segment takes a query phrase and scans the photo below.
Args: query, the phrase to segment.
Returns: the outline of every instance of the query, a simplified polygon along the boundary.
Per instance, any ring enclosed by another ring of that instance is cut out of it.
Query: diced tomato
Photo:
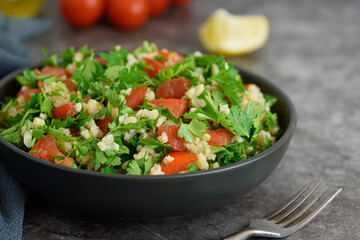
[[[75,109],[74,107],[75,103],[73,102],[69,102],[71,103],[68,103],[56,108],[53,110],[53,114],[55,119],[60,119],[58,118],[66,119],[67,117],[67,115],[72,116],[78,113]]]
[[[248,88],[250,84],[243,84],[244,89],[248,89]]]
[[[158,129],[159,135],[160,135],[165,132],[167,134],[168,140],[167,144],[168,144],[174,149],[178,151],[185,151],[186,149],[184,143],[185,145],[185,141],[184,139],[177,136],[179,128],[178,126],[174,125],[161,125],[163,126],[159,126]]]
[[[55,73],[55,77],[59,77],[58,78],[64,75],[68,76],[67,77],[71,76],[70,72],[69,72],[64,68],[52,66],[46,66],[40,70],[36,69],[35,71],[38,75],[43,76],[47,76],[54,75]]]
[[[186,100],[178,99],[155,99],[148,102],[152,104],[157,108],[163,105],[162,109],[167,107],[172,114],[177,118],[179,118],[184,114],[187,109],[188,105],[188,103]]]
[[[179,99],[183,96],[184,96],[186,91],[190,88],[190,81],[183,77],[179,77],[181,78],[172,79],[168,80],[157,88],[156,93],[156,98],[168,98]]]
[[[38,81],[37,84],[38,88],[41,89],[45,86],[45,83],[42,81]]]
[[[165,68],[165,66],[161,63],[160,62],[155,60],[155,59],[148,58],[144,58],[144,60],[147,66],[151,66],[154,68],[152,69],[146,69],[144,70],[147,75],[151,78],[158,74],[159,71]]]
[[[71,136],[76,137],[78,137],[80,135],[80,131],[78,129],[74,128],[70,128],[70,132]]]
[[[109,130],[108,124],[112,122],[112,121],[111,117],[106,117],[102,119],[97,122],[97,124],[101,131],[105,134],[106,134],[110,131]]]
[[[21,90],[17,93],[16,97],[23,96],[25,99],[26,100],[30,101],[30,94],[34,94],[39,93],[42,91],[39,89],[28,89],[26,90]]]
[[[133,90],[129,96],[126,96],[126,105],[134,110],[136,109],[138,105],[140,105],[143,100],[143,99],[145,96],[147,91],[147,87],[143,86],[145,87],[138,87]]]
[[[95,57],[95,61],[99,62],[101,65],[106,65],[107,64],[106,60],[100,57]]]
[[[224,143],[229,144],[232,140],[234,136],[231,132],[224,128],[218,128],[220,129],[212,130],[206,130],[206,134],[207,132],[209,134],[211,138],[208,142],[209,145],[219,146],[223,146],[226,144]]]
[[[197,161],[198,159],[197,155],[187,152],[171,152],[165,156],[162,162],[163,163],[164,163],[164,159],[169,156],[173,157],[174,159],[166,165],[167,166],[162,165],[162,170],[166,175],[169,174],[175,174],[180,172],[184,170],[193,162]]]
[[[75,92],[77,90],[75,85],[71,80],[71,78],[68,78],[64,81],[63,82],[66,86],[68,88],[69,92]]]
[[[158,51],[158,54],[163,56],[168,60],[161,60],[160,62],[166,65],[167,64],[170,62],[169,66],[170,66],[175,63],[179,63],[183,61],[184,57],[180,54],[176,52],[160,51]]]
[[[73,159],[69,157],[67,157],[61,152],[58,144],[55,138],[47,134],[46,138],[43,138],[38,141],[30,151],[29,153],[34,156],[45,160],[50,162],[54,162],[57,164],[69,167],[71,167],[73,163]],[[64,159],[59,161],[55,159],[55,155],[56,156],[66,157]],[[36,154],[34,151],[37,150]]]

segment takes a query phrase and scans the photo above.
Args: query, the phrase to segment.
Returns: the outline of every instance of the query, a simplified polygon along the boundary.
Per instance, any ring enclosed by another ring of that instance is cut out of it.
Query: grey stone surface
[[[248,56],[229,58],[236,65],[268,78],[287,92],[296,106],[298,114],[298,127],[284,159],[274,173],[256,189],[231,204],[197,215],[180,218],[145,221],[90,218],[74,212],[35,196],[31,195],[26,206],[23,235],[25,239],[217,239],[247,226],[251,218],[261,217],[286,200],[302,186],[313,177],[322,178],[344,189],[332,203],[303,230],[287,238],[292,240],[305,239],[360,239],[360,190],[359,186],[360,166],[360,42],[360,1],[350,0],[338,1],[254,0],[229,0],[219,1],[195,0],[189,7],[181,9],[173,9],[160,18],[151,19],[143,28],[133,32],[126,32],[115,29],[104,23],[85,30],[74,30],[62,22],[58,14],[56,1],[48,3],[43,14],[56,19],[57,27],[50,33],[27,43],[34,62],[41,59],[40,50],[43,46],[51,53],[60,52],[70,45],[78,47],[86,43],[96,50],[105,50],[116,44],[120,44],[126,48],[133,48],[140,44],[143,39],[156,42],[161,48],[167,48],[185,53],[201,49],[197,36],[197,28],[206,17],[218,7],[222,7],[239,14],[264,14],[269,18],[271,29],[269,41],[264,48]]]

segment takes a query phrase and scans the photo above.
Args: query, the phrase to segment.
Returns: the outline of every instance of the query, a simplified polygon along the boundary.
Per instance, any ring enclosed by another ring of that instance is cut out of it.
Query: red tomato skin
[[[36,73],[41,76],[50,76],[55,74],[55,78],[56,76],[58,78],[64,76],[62,75],[66,75],[68,77],[72,75],[64,68],[53,66],[46,66],[40,70],[36,69],[35,70]]]
[[[95,61],[99,62],[101,65],[106,65],[107,64],[106,60],[100,57],[95,57]]]
[[[156,98],[164,98],[168,99],[172,98],[175,99],[179,99],[183,96],[184,96],[186,91],[190,88],[190,81],[183,77],[179,77],[181,78],[177,78],[168,80],[157,88],[156,93]]]
[[[97,122],[97,124],[100,129],[104,134],[104,135],[108,133],[109,131],[109,129],[108,124],[112,122],[112,121],[111,117],[106,117],[102,119]]]
[[[185,140],[177,136],[179,128],[178,126],[174,125],[161,125],[163,126],[159,126],[158,129],[159,135],[160,135],[164,132],[166,133],[168,137],[168,141],[167,144],[168,144],[175,150],[180,151],[184,151],[186,150],[185,145]]]
[[[142,102],[145,96],[147,91],[147,87],[143,86],[145,87],[138,87],[133,90],[129,96],[126,96],[126,105],[134,110],[136,110],[138,105],[140,105]]]
[[[170,156],[174,158],[174,160],[173,160],[165,166],[161,164],[162,170],[166,175],[171,174],[176,174],[184,170],[193,162],[197,161],[198,159],[197,155],[194,154],[189,152],[172,152],[168,154],[167,154],[164,159],[168,156]],[[162,164],[164,161],[163,159]]]
[[[60,150],[59,146],[55,138],[47,134],[46,138],[43,138],[38,141],[29,152],[29,154],[47,161],[55,163],[61,165],[69,167],[71,167],[73,163],[73,159],[65,156]],[[55,160],[55,156],[63,156],[66,158],[60,161]],[[39,151],[37,153],[33,153],[34,149],[35,150]]]
[[[67,115],[72,116],[78,113],[75,109],[74,107],[75,103],[73,102],[69,102],[71,103],[68,103],[56,108],[53,110],[53,114],[55,119],[60,119],[58,118],[66,119],[67,117]]]
[[[127,30],[133,30],[143,26],[150,16],[150,8],[149,4],[147,0],[108,0],[107,10],[107,14],[108,18],[116,27]]]
[[[72,81],[71,78],[68,78],[64,81],[63,82],[66,86],[68,88],[69,92],[75,92],[77,90],[75,85]]]
[[[234,136],[231,132],[224,128],[218,128],[220,129],[212,130],[206,130],[206,134],[207,132],[209,134],[211,138],[208,142],[209,145],[220,146],[224,146],[226,141],[226,144],[229,144],[232,140]]]
[[[158,61],[154,59],[148,58],[144,58],[146,65],[151,66],[155,69],[146,69],[144,70],[147,75],[151,78],[152,78],[156,75],[157,75],[159,71],[165,69],[165,66],[161,63]]]
[[[172,5],[176,6],[177,7],[182,7],[188,4],[194,0],[172,0]]]
[[[30,94],[34,94],[39,93],[42,91],[39,89],[29,89],[27,90],[21,90],[17,93],[16,97],[23,96],[25,99],[26,100],[30,101]]]
[[[38,88],[41,89],[45,86],[45,83],[41,81],[38,81],[37,84]]]
[[[98,22],[103,15],[105,11],[106,5],[106,0],[60,0],[60,8],[62,15],[69,24],[76,28],[85,28],[90,26]]]
[[[169,67],[173,65],[175,63],[179,63],[183,61],[184,57],[180,54],[176,52],[162,51],[158,51],[158,54],[163,56],[168,60],[161,60],[160,62],[164,64],[165,66]]]
[[[178,99],[156,99],[149,101],[149,103],[154,104],[156,108],[157,108],[163,105],[162,109],[168,107],[169,111],[177,118],[180,118],[185,112],[186,111],[188,106],[188,102],[186,100]]]
[[[150,10],[151,16],[159,16],[163,14],[169,7],[171,0],[148,0],[150,5]]]

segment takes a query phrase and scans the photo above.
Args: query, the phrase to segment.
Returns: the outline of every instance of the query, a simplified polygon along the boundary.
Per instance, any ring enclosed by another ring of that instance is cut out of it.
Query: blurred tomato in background
[[[172,4],[175,6],[180,7],[182,7],[188,4],[194,0],[172,0]]]
[[[148,0],[108,0],[107,15],[109,21],[117,27],[127,30],[132,30],[141,27],[147,21],[150,16],[150,5]]]
[[[161,15],[168,9],[171,2],[171,0],[148,0],[148,1],[150,5],[151,15],[154,16],[159,16]]]
[[[106,0],[60,0],[60,6],[61,12],[65,19],[73,26],[78,28],[82,28],[90,26],[98,22],[103,15],[105,11],[106,4]]]
[[[109,22],[118,28],[126,30],[133,30],[139,28],[145,24],[150,17],[156,17],[165,13],[171,6],[178,7],[183,7],[194,0],[60,0],[59,8],[66,21],[71,25],[77,28],[85,28],[93,25],[101,19],[105,14]]]

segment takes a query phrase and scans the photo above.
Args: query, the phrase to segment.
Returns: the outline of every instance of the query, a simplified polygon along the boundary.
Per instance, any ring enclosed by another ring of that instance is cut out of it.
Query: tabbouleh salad
[[[271,112],[270,108],[276,101],[275,97],[265,94],[254,84],[243,84],[241,77],[231,63],[226,62],[223,56],[203,54],[197,51],[184,57],[178,53],[165,50],[158,50],[156,45],[146,41],[132,52],[115,45],[112,51],[96,55],[86,45],[77,51],[72,47],[65,50],[61,56],[55,54],[50,56],[43,50],[46,60],[42,61],[43,68],[34,70],[28,69],[15,78],[22,87],[15,97],[8,97],[1,104],[0,117],[1,135],[9,142],[41,159],[68,167],[115,174],[144,175],[159,175],[192,172],[216,168],[238,162],[258,154],[271,146],[276,140],[276,136],[279,131],[276,113]]]

